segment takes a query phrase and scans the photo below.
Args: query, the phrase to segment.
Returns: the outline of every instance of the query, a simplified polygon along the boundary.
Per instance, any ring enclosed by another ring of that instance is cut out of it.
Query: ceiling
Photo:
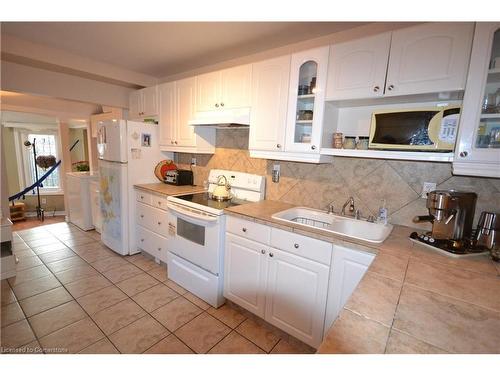
[[[103,62],[159,78],[259,52],[359,26],[364,23],[344,22],[1,22],[2,32],[22,39],[60,49],[98,61]]]

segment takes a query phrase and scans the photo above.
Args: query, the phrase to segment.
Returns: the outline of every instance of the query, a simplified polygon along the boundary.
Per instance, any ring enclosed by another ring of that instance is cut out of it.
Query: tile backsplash
[[[217,130],[215,155],[189,154],[176,154],[176,163],[183,168],[188,168],[192,157],[197,157],[197,166],[193,167],[195,184],[200,185],[207,179],[209,170],[213,168],[239,171],[262,175],[266,175],[266,199],[275,200],[326,210],[329,204],[333,204],[336,212],[340,211],[341,207],[350,196],[354,197],[356,208],[360,209],[362,216],[376,215],[382,200],[386,199],[390,223],[392,223],[430,230],[430,223],[416,224],[411,221],[414,216],[427,214],[426,200],[420,197],[423,182],[435,182],[438,189],[452,189],[477,192],[478,196],[476,208],[475,223],[483,210],[500,212],[500,179],[456,176],[451,175],[451,163],[441,163],[336,157],[331,164],[314,164],[278,161],[250,158],[248,148],[248,130]],[[273,183],[271,177],[272,167],[277,162],[281,167],[280,183]]]

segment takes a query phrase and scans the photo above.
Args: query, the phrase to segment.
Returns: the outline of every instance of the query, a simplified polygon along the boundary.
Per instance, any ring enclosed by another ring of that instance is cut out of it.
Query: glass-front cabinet
[[[302,152],[319,153],[320,149],[323,123],[323,118],[329,51],[329,47],[328,46],[297,53],[292,55],[291,62],[289,94],[287,120],[285,150],[289,152]]]
[[[460,126],[453,167],[454,174],[496,177],[500,177],[500,23],[477,23],[474,38],[470,64],[463,104],[463,109],[460,122]]]

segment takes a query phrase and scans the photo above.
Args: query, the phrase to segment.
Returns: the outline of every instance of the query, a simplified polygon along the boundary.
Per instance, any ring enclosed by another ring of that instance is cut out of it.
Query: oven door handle
[[[213,223],[219,220],[218,216],[197,214],[195,210],[191,210],[188,208],[183,208],[178,205],[174,204],[170,202],[167,202],[167,208],[171,210],[174,214],[185,218],[191,221],[195,220],[197,222],[202,224]]]

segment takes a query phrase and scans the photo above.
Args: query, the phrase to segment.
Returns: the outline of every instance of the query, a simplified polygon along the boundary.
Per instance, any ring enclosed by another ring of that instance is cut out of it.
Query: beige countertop
[[[287,203],[266,200],[225,209],[226,213],[333,242],[345,241],[377,254],[365,275],[323,340],[317,353],[500,353],[500,264],[492,261],[488,256],[460,259],[451,258],[420,246],[408,240],[408,235],[415,229],[399,226],[395,226],[390,236],[382,244],[374,245],[352,240],[341,236],[320,234],[317,230],[301,228],[297,225],[289,225],[271,218],[274,213],[295,206]]]
[[[159,182],[158,183],[142,184],[138,184],[134,185],[135,188],[147,191],[148,192],[164,195],[171,196],[200,192],[204,191],[203,187],[197,186],[188,185],[182,186],[171,185]]]

